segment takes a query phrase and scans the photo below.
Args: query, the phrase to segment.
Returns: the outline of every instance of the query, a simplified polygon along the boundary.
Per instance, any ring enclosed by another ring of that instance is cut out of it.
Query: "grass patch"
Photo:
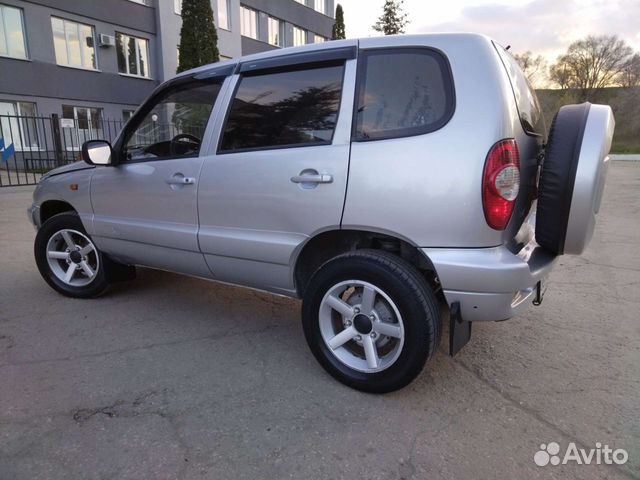
[[[622,143],[621,144],[614,142],[611,148],[611,154],[640,154],[640,145],[636,144],[635,145],[631,144],[632,145]]]
[[[613,111],[616,123],[611,152],[619,154],[640,154],[640,87],[628,88],[621,88],[617,87],[603,89],[592,94],[588,101],[595,103],[610,105]],[[556,90],[545,89],[536,91],[540,101],[548,129],[555,114],[562,105],[580,103],[584,100],[576,90]]]

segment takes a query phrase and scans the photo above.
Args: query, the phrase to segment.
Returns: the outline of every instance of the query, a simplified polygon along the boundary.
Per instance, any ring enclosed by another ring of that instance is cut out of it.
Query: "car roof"
[[[210,64],[199,67],[180,73],[174,78],[204,74],[213,73],[221,68],[226,70],[228,67],[242,63],[279,57],[297,54],[302,54],[347,47],[356,47],[360,44],[360,39],[347,39],[345,40],[334,40],[325,42],[294,47],[279,48],[264,52],[238,57],[233,59]],[[435,33],[431,34],[407,35],[394,35],[383,37],[369,37],[375,38],[377,44],[381,44],[389,43],[389,46],[410,45],[423,45],[426,40],[438,40],[440,41],[448,39],[453,41],[461,39],[476,39],[483,42],[487,41],[488,37],[481,34],[469,33]]]

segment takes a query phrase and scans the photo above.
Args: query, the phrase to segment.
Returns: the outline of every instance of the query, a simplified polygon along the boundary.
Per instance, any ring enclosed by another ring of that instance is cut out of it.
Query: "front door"
[[[122,135],[114,147],[119,163],[113,167],[98,167],[92,177],[91,196],[94,214],[92,235],[102,250],[125,262],[201,276],[211,276],[198,246],[197,188],[202,159],[199,155],[201,145],[207,134],[207,124],[222,84],[222,78],[204,80],[187,79],[172,83],[149,100],[127,125]]]
[[[345,57],[326,60],[327,56],[309,64],[283,65],[275,58],[275,64],[251,62],[247,71],[241,64],[241,73],[235,76],[233,93],[229,91],[228,111],[225,119],[217,122],[217,137],[204,161],[199,188],[200,247],[216,279],[283,293],[294,291],[292,265],[295,254],[305,241],[320,231],[339,228],[346,191],[356,60],[354,47]]]

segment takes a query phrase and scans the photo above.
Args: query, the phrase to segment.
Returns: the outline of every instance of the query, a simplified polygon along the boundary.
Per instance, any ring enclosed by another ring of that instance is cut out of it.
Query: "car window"
[[[133,120],[133,126],[127,130],[124,146],[124,161],[136,161],[197,156],[212,109],[218,95],[223,80],[219,78],[203,81],[193,80],[169,88],[151,100]]]
[[[354,125],[354,139],[360,141],[392,138],[426,133],[437,130],[447,122],[453,113],[454,105],[453,85],[449,67],[443,55],[434,50],[423,48],[399,48],[395,49],[371,50],[361,52],[361,56],[358,75],[358,101]]]
[[[535,91],[522,71],[514,57],[501,46],[494,42],[494,45],[499,55],[509,77],[523,129],[528,133],[544,136],[546,135],[546,129],[543,114]]]
[[[296,146],[305,146],[331,143],[337,120],[343,80],[344,61],[334,64],[292,70],[242,76],[229,112],[219,150],[223,152],[252,149],[277,148]]]

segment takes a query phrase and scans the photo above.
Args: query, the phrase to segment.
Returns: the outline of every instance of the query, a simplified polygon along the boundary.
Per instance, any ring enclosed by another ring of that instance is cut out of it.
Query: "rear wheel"
[[[363,391],[378,393],[388,392],[404,387],[417,376],[436,349],[439,336],[440,320],[437,300],[425,281],[416,269],[406,261],[386,252],[367,250],[361,250],[336,257],[325,264],[313,275],[304,297],[302,317],[306,339],[315,357],[329,373],[344,384]]]
[[[94,297],[104,293],[109,285],[105,275],[105,260],[85,230],[77,214],[69,212],[56,215],[47,220],[38,231],[35,242],[34,251],[36,262],[41,275],[49,285],[57,291],[68,296],[81,298]]]

